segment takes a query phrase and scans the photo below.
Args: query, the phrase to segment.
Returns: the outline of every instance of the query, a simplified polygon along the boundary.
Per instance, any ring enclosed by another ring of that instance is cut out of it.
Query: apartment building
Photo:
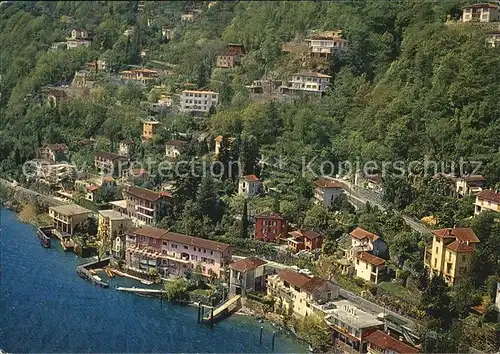
[[[59,231],[72,235],[79,224],[85,221],[92,215],[92,211],[75,204],[67,204],[69,205],[55,206],[49,208],[49,215],[53,221],[53,228]]]
[[[99,151],[94,152],[94,163],[97,170],[104,173],[108,174],[112,174],[114,176],[121,176],[124,170],[128,169],[129,165],[128,157],[109,152]]]
[[[315,56],[329,58],[335,51],[346,50],[348,47],[348,41],[342,38],[341,33],[343,32],[338,30],[339,31],[333,31],[325,32],[315,36],[305,39],[310,53],[311,55]]]
[[[216,107],[218,103],[218,99],[219,93],[212,91],[210,91],[183,90],[180,96],[181,111],[186,112],[205,113],[209,112],[212,107]]]
[[[287,235],[287,223],[285,219],[280,215],[276,213],[267,212],[261,214],[256,217],[254,236],[255,239],[266,242],[270,242],[279,243],[281,239],[285,239]]]
[[[500,5],[491,3],[476,3],[478,4],[469,5],[462,8],[463,12],[462,17],[462,22],[496,22],[500,21]]]
[[[157,270],[162,277],[172,276],[177,277],[183,276],[188,272],[198,272],[204,276],[222,279],[226,278],[226,268],[232,260],[232,246],[227,244],[172,232],[148,226],[138,227],[126,231],[125,258],[127,268],[142,272],[147,272],[151,269]]]
[[[376,331],[384,328],[384,323],[371,314],[363,311],[355,304],[347,300],[341,300],[333,303],[333,308],[324,310],[325,316],[325,322],[329,325],[332,330],[332,344],[337,348],[336,352],[345,353],[367,353],[369,344],[368,337]]]
[[[500,213],[500,190],[493,190],[487,189],[489,190],[484,190],[480,192],[476,195],[475,208],[475,216],[483,212],[488,210]]]
[[[467,196],[476,194],[480,192],[485,187],[486,183],[486,178],[481,175],[466,175],[459,177],[452,177],[452,181],[456,182],[455,183],[456,193],[459,196]]]
[[[454,285],[463,277],[467,274],[470,268],[472,258],[477,244],[479,240],[471,228],[448,228],[446,229],[433,230],[433,240],[431,245],[425,250],[424,264],[429,270],[431,275],[442,275],[445,281],[450,285]]]
[[[285,85],[280,87],[280,93],[284,94],[295,95],[302,95],[306,94],[319,95],[319,96],[323,95],[330,86],[330,82],[331,76],[315,72],[301,72],[293,75],[291,80]]]
[[[132,218],[135,225],[152,225],[156,223],[160,217],[163,217],[165,202],[170,202],[171,196],[168,192],[157,192],[147,189],[135,186],[130,186],[125,192],[125,198],[127,205],[127,210],[128,216]]]
[[[315,312],[315,305],[327,302],[337,298],[339,294],[340,286],[320,277],[312,277],[289,270],[283,270],[274,275],[268,276],[268,282],[267,293],[277,299],[277,303],[281,304],[282,309],[289,314],[304,316],[309,315]]]
[[[342,184],[326,178],[320,178],[314,182],[315,184],[315,200],[326,208],[329,208],[335,200],[338,197],[343,194],[344,189]]]
[[[97,235],[100,242],[110,242],[112,251],[114,256],[119,258],[123,257],[124,247],[124,233],[133,226],[132,219],[125,214],[112,210],[100,210],[98,213],[98,230]]]
[[[159,75],[159,71],[151,69],[145,68],[140,68],[138,69],[126,70],[119,72],[120,78],[124,81],[133,81],[138,82],[144,85],[154,80],[158,79]]]

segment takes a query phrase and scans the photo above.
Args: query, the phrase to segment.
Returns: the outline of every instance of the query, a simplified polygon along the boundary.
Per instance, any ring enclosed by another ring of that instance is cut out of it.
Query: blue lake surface
[[[273,327],[268,324],[260,324],[254,318],[234,315],[217,324],[213,329],[196,324],[197,308],[175,305],[164,301],[162,307],[159,300],[118,292],[112,288],[102,289],[82,280],[76,273],[76,266],[84,262],[73,253],[65,253],[55,241],[50,249],[41,248],[33,227],[18,221],[15,214],[6,210],[0,210],[0,348],[8,352],[198,352],[270,352]],[[276,336],[275,352],[306,352],[305,345],[279,331]],[[260,326],[264,326],[264,344],[259,346]],[[131,285],[130,281],[121,281],[126,284]]]

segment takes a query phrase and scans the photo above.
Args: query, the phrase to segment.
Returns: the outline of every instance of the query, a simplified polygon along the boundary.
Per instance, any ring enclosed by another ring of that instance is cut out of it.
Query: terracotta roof
[[[369,174],[365,176],[365,179],[372,182],[376,184],[380,184],[382,181],[382,176],[379,172],[378,174]]]
[[[459,177],[459,179],[462,179],[468,182],[482,182],[486,181],[486,178],[481,175],[467,175],[465,176]]]
[[[145,169],[133,169],[130,171],[130,175],[132,176],[136,176],[136,177],[148,175],[148,171]]]
[[[115,160],[125,160],[129,159],[125,156],[120,155],[115,153],[109,152],[100,151],[96,151],[94,154],[95,157],[98,157],[103,159],[106,160],[114,161]]]
[[[62,143],[58,144],[48,144],[44,146],[46,147],[53,151],[63,152],[67,152],[69,150],[66,144]]]
[[[126,232],[128,233],[127,234],[144,236],[156,239],[167,239],[166,236],[168,232],[167,230],[157,228],[148,226],[141,226],[143,227],[133,228]]]
[[[303,285],[302,289],[309,293],[313,293],[314,291],[328,282],[327,280],[320,277],[312,277],[308,282]]]
[[[377,267],[383,265],[385,262],[385,260],[376,256],[373,255],[367,252],[361,252],[355,257],[358,259],[363,261],[363,262],[371,264]]]
[[[480,242],[479,240],[471,228],[449,228],[445,229],[441,229],[432,231],[435,236],[442,238],[454,238],[460,241],[464,242],[475,243]]]
[[[292,231],[288,233],[290,235],[295,238],[302,237],[304,237],[310,240],[312,240],[322,236],[320,233],[310,230],[303,230],[299,229],[299,230]]]
[[[311,279],[307,276],[293,271],[286,270],[282,270],[276,275],[281,279],[289,283],[294,286],[301,288]]]
[[[100,187],[96,185],[89,185],[91,186],[87,186],[86,189],[92,192],[99,190]]]
[[[242,176],[242,179],[244,179],[248,182],[256,182],[261,180],[254,174],[250,174],[252,175],[248,175]]]
[[[282,220],[284,220],[284,217],[277,213],[271,212],[265,212],[260,214],[255,218],[267,219]]]
[[[316,187],[327,188],[343,188],[344,186],[343,184],[329,179],[324,178],[320,178],[314,182],[316,186]]]
[[[173,146],[180,147],[184,146],[187,142],[186,141],[176,140],[171,140],[165,143],[167,144],[165,145],[169,146]]]
[[[370,241],[373,241],[379,238],[380,237],[363,229],[359,227],[355,228],[349,235],[359,240],[362,240],[366,238],[370,239]]]
[[[245,272],[256,268],[267,263],[267,262],[264,261],[256,257],[247,257],[249,258],[242,259],[238,261],[233,263],[229,266],[230,268],[241,272]]]
[[[181,234],[172,232],[167,232],[166,239],[177,243],[186,245],[190,245],[207,249],[215,251],[223,252],[224,251],[231,246],[228,244],[196,237]]]
[[[493,190],[484,190],[477,194],[477,198],[485,200],[490,201],[497,203],[500,203],[500,192],[496,192]]]
[[[331,76],[315,72],[298,72],[300,73],[295,73],[294,76],[304,76],[309,77],[326,78],[331,78]]]
[[[162,193],[157,192],[147,189],[135,186],[132,186],[127,189],[126,193],[134,196],[140,199],[143,199],[152,202],[154,202],[158,200],[162,197]]]
[[[216,137],[215,140],[215,141],[220,142],[223,140],[223,137],[224,136],[220,135]]]
[[[455,240],[450,244],[446,246],[446,248],[457,253],[466,253],[473,252],[474,250],[474,248],[463,241]]]
[[[419,353],[418,349],[415,348],[395,338],[394,338],[380,330],[377,330],[366,337],[366,341],[374,344],[378,347],[382,349],[389,349],[397,353],[402,354],[406,354]]]

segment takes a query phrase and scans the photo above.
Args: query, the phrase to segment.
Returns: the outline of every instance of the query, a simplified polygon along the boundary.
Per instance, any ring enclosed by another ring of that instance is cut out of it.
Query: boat
[[[97,275],[93,275],[94,279],[100,282],[103,280]]]
[[[51,236],[51,232],[50,228],[38,228],[37,231],[37,238],[39,239],[42,246],[42,247],[47,248],[51,248],[51,239],[50,234]]]

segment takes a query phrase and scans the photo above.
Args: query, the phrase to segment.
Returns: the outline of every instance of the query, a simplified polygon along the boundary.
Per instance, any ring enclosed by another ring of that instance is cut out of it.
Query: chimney
[[[399,341],[403,341],[405,339],[401,336],[399,336]]]

